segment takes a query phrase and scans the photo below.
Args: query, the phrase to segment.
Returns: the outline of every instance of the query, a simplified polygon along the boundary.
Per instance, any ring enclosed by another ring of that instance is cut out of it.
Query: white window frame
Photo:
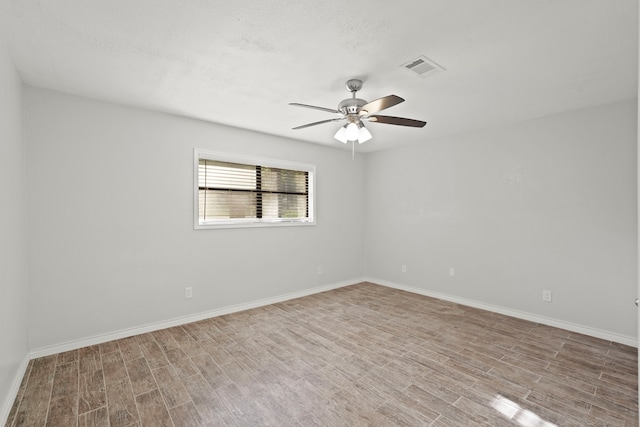
[[[249,156],[245,156],[194,148],[194,162],[193,199],[194,229],[198,230],[207,229],[263,227],[284,226],[307,226],[316,224],[315,219],[315,165]],[[308,207],[309,217],[304,219],[275,219],[253,218],[236,218],[220,220],[210,220],[205,223],[200,223],[199,214],[199,159],[206,159],[248,165],[269,167],[308,172]]]

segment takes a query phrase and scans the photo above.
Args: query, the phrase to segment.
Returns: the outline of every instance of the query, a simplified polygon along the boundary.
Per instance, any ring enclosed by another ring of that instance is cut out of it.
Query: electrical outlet
[[[407,267],[406,265],[402,265],[401,267],[401,271],[402,273],[406,273],[407,271]]]
[[[552,292],[549,290],[543,290],[542,293],[542,300],[549,303],[552,302]]]
[[[322,266],[318,266],[317,269],[317,274],[319,275],[323,274],[323,268]]]
[[[192,298],[192,287],[186,287],[185,290],[185,299],[189,299]]]

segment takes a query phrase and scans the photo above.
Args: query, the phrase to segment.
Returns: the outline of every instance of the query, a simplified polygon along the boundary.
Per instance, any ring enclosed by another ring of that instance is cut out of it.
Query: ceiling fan
[[[340,117],[319,121],[292,128],[296,130],[331,122],[343,121],[347,122],[344,126],[340,127],[334,137],[344,143],[356,141],[362,143],[371,139],[372,135],[364,126],[363,121],[423,128],[427,122],[407,118],[379,115],[375,113],[401,103],[404,99],[395,95],[391,95],[368,102],[364,99],[356,98],[356,92],[362,88],[363,82],[358,79],[351,79],[346,82],[346,88],[351,92],[352,96],[340,102],[337,109],[327,108],[298,103],[290,103],[290,105],[314,109],[342,115]]]

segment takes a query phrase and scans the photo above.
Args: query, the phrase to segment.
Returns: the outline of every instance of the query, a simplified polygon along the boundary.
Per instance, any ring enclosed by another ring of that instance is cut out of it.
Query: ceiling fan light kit
[[[362,88],[363,82],[358,79],[351,79],[346,82],[346,87],[352,94],[351,98],[344,99],[338,105],[336,110],[328,108],[296,103],[290,103],[290,105],[320,110],[341,115],[341,117],[315,122],[299,126],[292,128],[295,130],[326,123],[347,120],[346,124],[339,128],[334,137],[341,142],[346,143],[350,141],[353,142],[363,143],[373,138],[371,134],[364,125],[363,120],[374,122],[420,128],[425,126],[426,122],[412,119],[388,116],[375,115],[375,113],[398,104],[405,100],[397,95],[391,95],[368,102],[364,99],[356,98],[356,93]]]
[[[365,128],[362,122],[356,123],[349,123],[339,128],[334,137],[339,141],[346,144],[348,141],[363,143],[371,139],[372,137],[371,133]]]

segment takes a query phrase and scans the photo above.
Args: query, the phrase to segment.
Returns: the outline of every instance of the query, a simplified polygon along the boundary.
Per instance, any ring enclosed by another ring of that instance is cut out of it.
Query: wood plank
[[[368,283],[363,283],[305,297],[36,359],[30,362],[9,416],[9,426],[64,425],[126,427],[150,425],[170,426],[243,425],[487,425],[506,426],[526,420],[541,425],[638,425],[637,349],[627,346],[460,305]]]
[[[137,422],[139,422],[139,417],[129,378],[125,377],[115,381],[106,383],[106,393],[108,401],[109,422],[111,427],[125,427]]]

